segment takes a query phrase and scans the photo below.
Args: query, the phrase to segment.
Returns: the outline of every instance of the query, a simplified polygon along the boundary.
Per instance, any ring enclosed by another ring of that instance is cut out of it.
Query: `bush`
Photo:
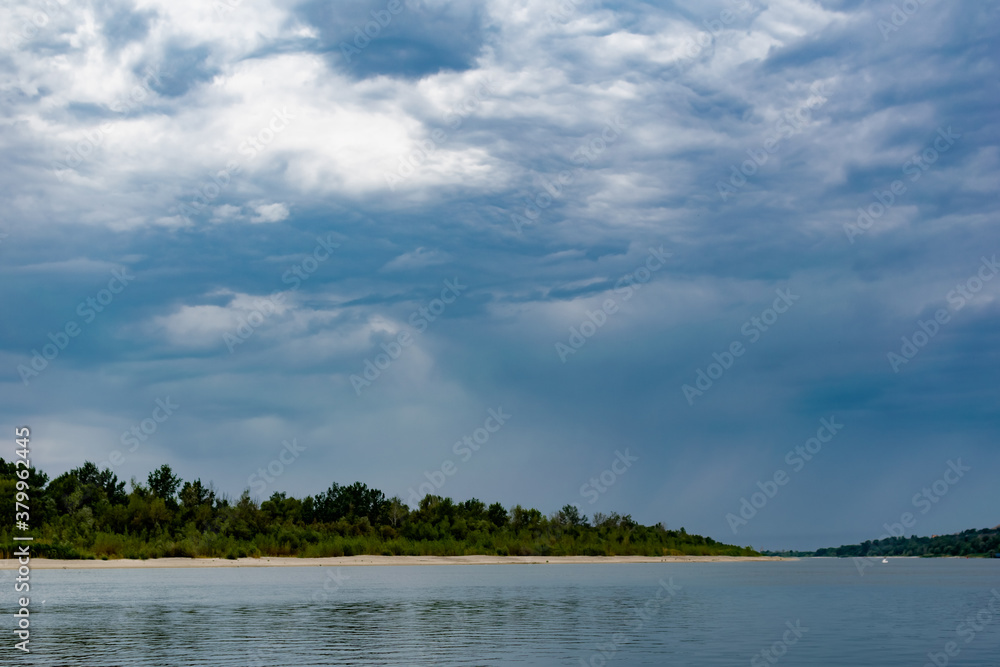
[[[67,544],[57,544],[33,543],[31,549],[34,556],[53,559],[64,559],[68,560],[87,559],[93,559],[92,555],[81,552],[71,545]]]

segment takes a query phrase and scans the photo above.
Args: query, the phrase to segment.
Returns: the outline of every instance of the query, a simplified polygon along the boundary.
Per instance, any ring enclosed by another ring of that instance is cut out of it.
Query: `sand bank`
[[[767,557],[685,556],[652,557],[630,556],[601,557],[597,556],[554,556],[546,557],[524,556],[494,556],[480,555],[447,557],[427,556],[391,556],[364,555],[360,556],[319,558],[273,557],[229,559],[211,558],[165,558],[142,560],[134,559],[86,560],[58,560],[32,557],[30,564],[31,569],[100,569],[115,568],[134,569],[221,567],[282,567],[339,566],[488,565],[503,564],[618,564],[641,563],[747,562],[797,560],[793,558]],[[0,569],[16,569],[19,565],[16,559],[0,559]]]

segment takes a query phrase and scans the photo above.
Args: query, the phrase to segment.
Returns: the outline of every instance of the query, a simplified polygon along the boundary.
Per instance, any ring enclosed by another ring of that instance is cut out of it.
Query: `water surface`
[[[253,667],[267,665],[772,665],[759,654],[768,649],[776,665],[922,666],[953,641],[961,653],[948,659],[953,666],[1000,666],[1000,597],[990,611],[991,589],[1000,590],[1000,561],[899,559],[860,571],[853,560],[809,559],[789,562],[253,568],[128,570],[35,570],[32,574],[32,655],[16,655],[10,664],[111,666],[198,665]],[[10,602],[11,575],[6,571],[3,586]],[[971,615],[976,626],[961,626]]]

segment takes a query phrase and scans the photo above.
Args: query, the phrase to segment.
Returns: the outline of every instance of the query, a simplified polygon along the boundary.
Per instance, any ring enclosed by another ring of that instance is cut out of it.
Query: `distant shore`
[[[785,561],[799,560],[795,558],[770,556],[754,557],[707,556],[674,556],[654,557],[632,556],[494,556],[482,555],[460,556],[395,556],[362,555],[358,556],[318,558],[273,557],[228,559],[218,558],[167,558],[151,559],[63,560],[39,558],[32,558],[29,565],[33,569],[132,569],[230,567],[288,567],[333,566],[403,566],[555,564],[609,564]],[[17,559],[0,559],[0,570],[14,570],[19,566]]]

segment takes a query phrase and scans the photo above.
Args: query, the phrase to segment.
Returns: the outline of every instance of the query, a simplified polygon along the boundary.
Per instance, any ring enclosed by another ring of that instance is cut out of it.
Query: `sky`
[[[54,477],[89,460],[139,481],[164,462],[185,480],[202,479],[235,498],[246,488],[261,501],[277,491],[301,497],[358,480],[412,504],[425,493],[536,507],[547,514],[574,503],[587,515],[611,511],[759,549],[812,549],[878,538],[888,533],[939,534],[1000,524],[996,334],[1000,331],[998,233],[1000,7],[993,3],[736,0],[666,2],[542,0],[142,1],[54,0],[0,8],[0,281],[0,422],[13,458],[15,426],[32,428],[32,462]]]

